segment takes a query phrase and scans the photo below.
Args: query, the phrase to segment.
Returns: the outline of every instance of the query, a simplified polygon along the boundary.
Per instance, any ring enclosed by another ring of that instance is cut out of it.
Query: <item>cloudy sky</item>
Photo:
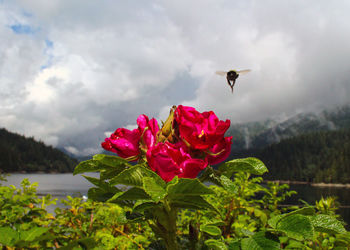
[[[193,106],[200,111],[212,110],[222,119],[230,118],[233,123],[261,120],[272,117],[288,116],[301,112],[350,103],[350,1],[311,0],[307,1],[254,0],[184,0],[170,1],[150,0],[120,1],[102,0],[98,1],[76,0],[0,0],[0,127],[41,140],[50,145],[65,148],[73,153],[84,155],[97,152],[106,133],[120,127],[131,127],[141,113],[165,121],[170,106],[180,104]],[[250,73],[239,77],[233,95],[227,85],[225,78],[215,74],[216,70],[227,70],[231,69],[252,69]]]

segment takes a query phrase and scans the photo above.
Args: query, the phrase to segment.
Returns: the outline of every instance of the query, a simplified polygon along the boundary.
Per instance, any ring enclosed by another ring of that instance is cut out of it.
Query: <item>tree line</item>
[[[3,128],[0,128],[0,172],[39,172],[37,171],[46,172],[72,172],[78,163],[76,159],[70,157],[61,151],[50,146],[45,145],[42,141],[36,141],[33,137],[28,138],[18,134],[10,132]]]
[[[260,149],[256,148],[245,150],[232,151],[230,158],[235,158],[253,156],[262,160],[270,171],[265,175],[265,179],[278,180],[284,180],[333,183],[350,183],[350,129],[344,129],[335,131],[321,131],[304,134],[298,136],[283,140],[278,143],[270,145]]]

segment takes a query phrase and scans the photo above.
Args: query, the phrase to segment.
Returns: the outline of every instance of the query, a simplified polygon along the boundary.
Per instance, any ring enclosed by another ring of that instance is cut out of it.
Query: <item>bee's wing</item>
[[[223,71],[216,71],[216,74],[223,76],[226,76],[227,74],[227,72]]]
[[[246,70],[240,70],[235,72],[239,74],[244,74],[249,72],[252,70],[248,69],[244,69]]]

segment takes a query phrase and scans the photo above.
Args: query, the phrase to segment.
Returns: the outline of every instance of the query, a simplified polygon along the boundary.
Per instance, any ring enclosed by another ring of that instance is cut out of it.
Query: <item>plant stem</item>
[[[167,250],[178,250],[177,237],[177,228],[176,224],[177,216],[177,209],[173,207],[172,207],[165,201],[163,204],[163,206],[158,208],[153,211],[154,217],[155,215],[156,220],[150,223],[149,224],[154,232],[164,240]]]
[[[172,208],[169,206],[167,207],[166,207],[168,218],[167,225],[168,223],[168,228],[166,228],[165,237],[164,239],[168,250],[176,250],[178,249],[177,238],[177,229],[176,225],[177,215],[177,210],[176,208]]]

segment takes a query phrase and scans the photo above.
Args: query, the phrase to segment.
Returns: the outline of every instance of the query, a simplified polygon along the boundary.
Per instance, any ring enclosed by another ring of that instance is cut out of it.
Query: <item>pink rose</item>
[[[229,156],[231,149],[232,140],[232,136],[230,137],[221,138],[223,139],[208,150],[213,154],[208,154],[207,158],[209,164],[214,165],[219,163],[223,161]]]
[[[137,119],[138,128],[140,132],[144,145],[146,145],[146,148],[150,148],[156,144],[157,140],[157,133],[159,130],[159,128],[157,120],[153,118],[150,121],[147,115],[140,115]]]
[[[140,137],[141,135],[139,130],[135,129],[131,131],[127,129],[123,128],[118,128],[110,137],[105,139],[105,141],[101,143],[101,145],[104,149],[115,153],[119,155],[120,157],[125,158],[136,158],[132,160],[137,160],[140,153],[139,144]]]
[[[230,120],[222,121],[218,119],[214,112],[211,111],[207,112],[200,113],[193,108],[179,105],[175,111],[175,120],[178,127],[179,133],[181,138],[187,142],[192,148],[200,150],[206,150],[212,147],[223,139],[225,133],[230,125]]]
[[[196,178],[200,171],[207,167],[207,162],[206,160],[190,158],[192,157],[182,148],[181,144],[162,143],[158,143],[157,145],[148,150],[146,155],[148,164],[152,170],[156,172],[161,178],[167,182],[171,181],[176,175],[180,178]]]

